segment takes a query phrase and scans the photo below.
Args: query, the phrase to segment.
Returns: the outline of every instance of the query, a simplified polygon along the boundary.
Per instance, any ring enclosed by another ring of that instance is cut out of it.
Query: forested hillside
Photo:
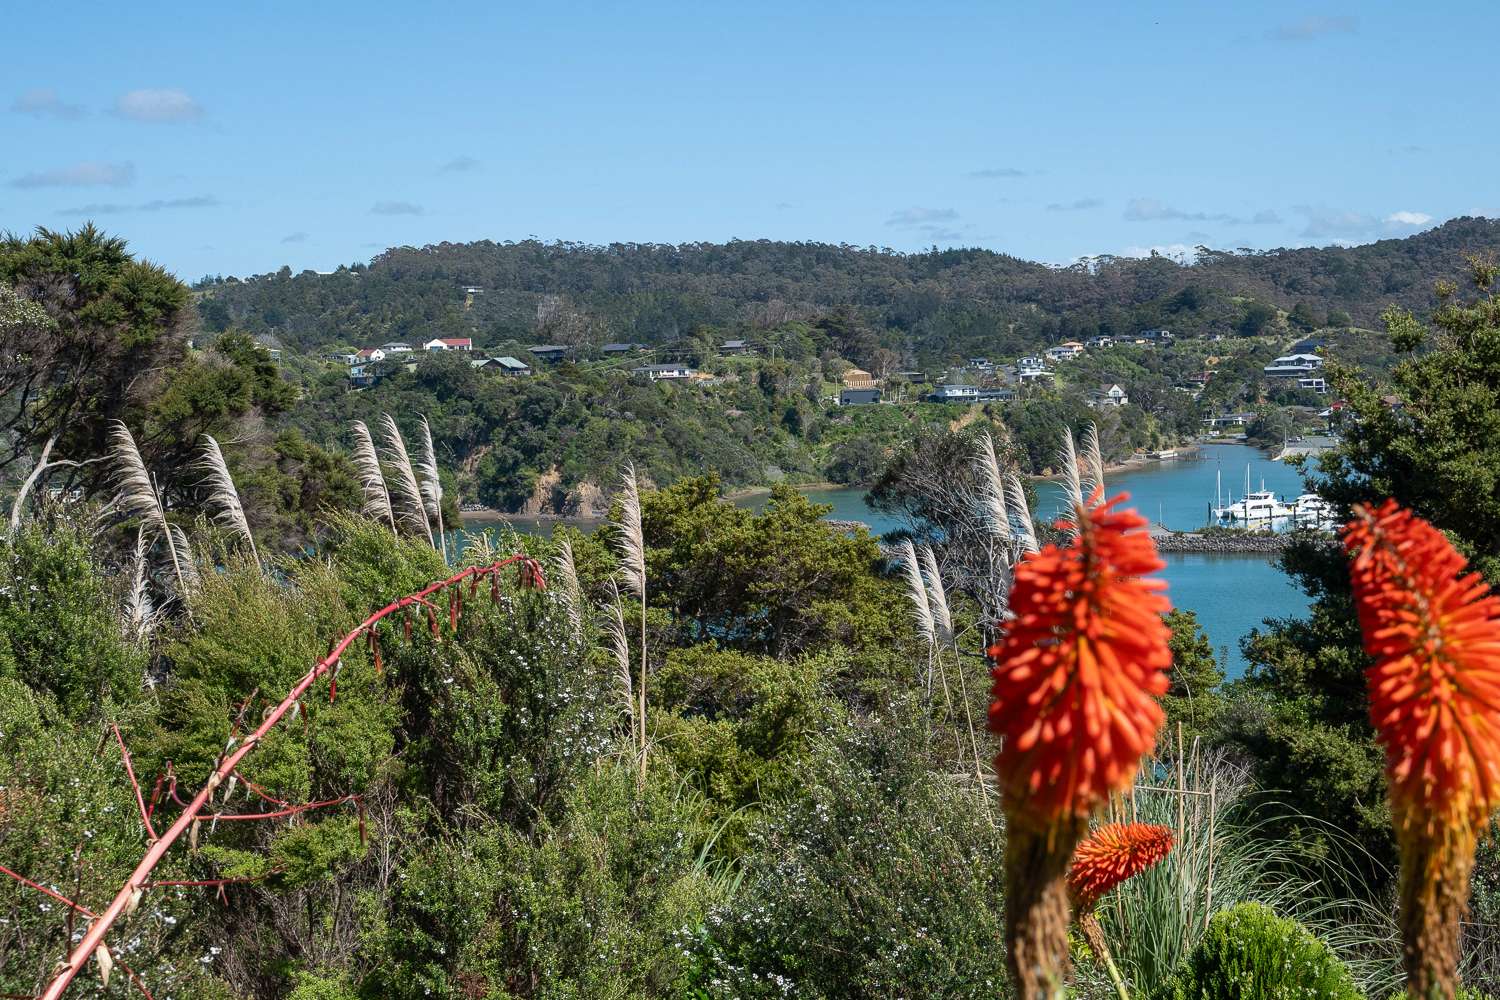
[[[276,338],[299,349],[457,334],[475,336],[479,348],[511,341],[595,344],[613,340],[665,343],[708,327],[751,330],[841,314],[863,334],[867,351],[884,346],[917,363],[940,362],[972,352],[1006,354],[1063,337],[1129,333],[1160,325],[1182,334],[1260,332],[1286,312],[1301,326],[1377,325],[1380,312],[1392,304],[1421,311],[1431,307],[1434,281],[1454,276],[1464,254],[1500,250],[1500,222],[1465,217],[1409,238],[1354,247],[1234,252],[1203,250],[1190,267],[1165,259],[1098,258],[1060,269],[977,248],[905,254],[877,248],[763,241],[681,245],[488,242],[392,248],[370,261],[326,273],[281,271],[245,278],[205,277],[197,286],[205,329],[211,332],[233,328]]]

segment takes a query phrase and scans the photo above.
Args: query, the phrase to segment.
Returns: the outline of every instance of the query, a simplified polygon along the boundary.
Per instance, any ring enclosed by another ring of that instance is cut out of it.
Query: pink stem
[[[150,840],[155,841],[157,837],[151,822],[151,817],[146,805],[141,788],[133,770],[132,761],[125,743],[117,725],[112,723],[111,727],[120,747],[125,768],[134,792],[142,820]]]
[[[493,583],[502,567],[519,562],[522,582],[545,588],[545,582],[539,564],[528,556],[517,554],[484,567],[472,567],[394,602],[376,612],[342,638],[328,655],[312,667],[273,710],[263,720],[259,727],[222,758],[212,777],[198,792],[174,822],[151,846],[111,902],[70,953],[63,967],[49,984],[40,1000],[60,1000],[67,988],[85,966],[114,922],[119,919],[135,892],[144,888],[148,876],[161,861],[169,849],[196,820],[214,791],[317,680],[331,669],[348,647],[363,631],[384,618],[415,603],[423,603],[428,595],[471,577],[490,576]]]
[[[87,917],[92,918],[96,916],[93,912],[52,890],[23,876],[0,864],[0,872],[29,887],[39,891]]]

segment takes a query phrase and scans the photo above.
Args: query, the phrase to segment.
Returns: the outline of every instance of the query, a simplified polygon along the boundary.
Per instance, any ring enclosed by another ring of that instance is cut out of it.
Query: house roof
[[[472,345],[472,338],[436,338],[436,341],[451,346],[466,345]]]
[[[566,353],[568,347],[561,345],[535,345],[528,348],[529,352],[536,354],[547,353]]]
[[[726,340],[721,346],[728,349],[740,349],[749,346],[747,341],[740,339],[734,340]]]
[[[692,371],[690,365],[679,363],[670,363],[668,364],[658,364],[646,365],[638,367],[633,371],[640,372],[687,371]]]
[[[602,346],[601,350],[606,353],[614,353],[627,352],[643,346],[635,343],[607,343]]]
[[[510,356],[504,356],[496,358],[489,359],[510,370],[526,369],[530,367],[520,360]]]

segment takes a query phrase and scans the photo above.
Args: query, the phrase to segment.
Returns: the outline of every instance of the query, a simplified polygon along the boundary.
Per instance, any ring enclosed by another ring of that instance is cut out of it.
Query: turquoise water
[[[1239,641],[1266,618],[1298,617],[1307,612],[1309,600],[1266,556],[1252,554],[1218,555],[1180,553],[1164,555],[1169,594],[1175,606],[1194,611],[1231,677],[1240,675],[1246,667]],[[1107,477],[1108,494],[1130,493],[1130,505],[1152,520],[1175,530],[1192,530],[1205,526],[1221,472],[1225,502],[1243,495],[1247,463],[1250,469],[1252,490],[1267,489],[1291,498],[1304,491],[1297,471],[1268,459],[1258,449],[1230,444],[1204,446],[1195,457],[1161,462]],[[866,506],[863,490],[843,488],[805,491],[810,500],[833,506],[830,518],[865,522],[877,535],[901,526],[899,521]],[[1037,516],[1055,517],[1063,507],[1061,486],[1050,482],[1037,483]],[[741,501],[749,507],[764,503],[764,495]]]

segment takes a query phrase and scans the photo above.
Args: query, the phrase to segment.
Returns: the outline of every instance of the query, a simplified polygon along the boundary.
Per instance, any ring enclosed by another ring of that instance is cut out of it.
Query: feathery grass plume
[[[423,415],[420,420],[422,450],[417,463],[417,470],[421,478],[420,484],[429,525],[434,519],[438,527],[438,534],[445,560],[447,559],[446,542],[441,507],[443,496],[434,445],[428,419]]]
[[[1475,847],[1500,799],[1500,600],[1440,531],[1390,499],[1378,508],[1357,504],[1342,536],[1351,560],[1350,574],[1365,650],[1374,662],[1367,672],[1372,722],[1385,753],[1390,801],[1400,857],[1400,918],[1408,991],[1412,997],[1453,996],[1457,985],[1461,922],[1466,913]]]
[[[1033,553],[1038,552],[1038,542],[1035,532],[1035,528],[1026,498],[1024,486],[1018,474],[1012,473],[1006,479],[1006,493],[1010,509],[1015,513],[1021,525],[1023,546],[1026,552]]]
[[[167,543],[167,547],[180,593],[185,590],[185,571],[179,557],[178,549],[172,537],[162,504],[131,433],[123,421],[112,421],[107,435],[112,457],[112,481],[117,491],[110,507],[126,515],[139,518]]]
[[[208,500],[216,519],[240,535],[248,545],[253,559],[259,565],[258,551],[239,496],[220,446],[213,436],[206,434],[201,436],[203,453],[196,466],[207,474],[203,483],[209,487]]]
[[[187,534],[181,527],[175,524],[168,524],[167,532],[175,564],[181,567],[182,578],[188,591],[196,590],[201,582],[197,569],[196,562]]]
[[[1161,862],[1171,850],[1173,839],[1172,831],[1166,826],[1138,823],[1106,823],[1095,829],[1076,849],[1068,874],[1068,890],[1076,921],[1088,947],[1098,961],[1104,965],[1121,1000],[1130,1000],[1127,987],[1108,947],[1102,926],[1093,910],[1100,898],[1121,883]]]
[[[954,634],[951,614],[943,582],[932,548],[924,543],[919,551],[921,560],[922,570],[934,623],[938,629],[937,638],[943,641],[949,641]]]
[[[983,485],[983,498],[993,534],[1010,539],[1012,532],[1009,511],[1007,507],[1006,489],[992,436],[986,431],[977,440],[976,461]]]
[[[899,547],[903,569],[908,587],[908,595],[919,634],[930,647],[936,644],[937,638],[936,620],[915,547],[908,537],[902,540]]]
[[[137,642],[144,641],[149,635],[155,623],[155,614],[149,594],[148,556],[149,546],[145,523],[138,524],[131,568],[131,582],[125,598],[123,613],[124,631],[127,637]]]
[[[1084,493],[1091,500],[1097,497],[1102,503],[1105,486],[1104,466],[1097,424],[1091,421],[1085,432],[1083,442],[1083,457],[1088,469],[1088,479]]]
[[[556,590],[563,604],[575,641],[581,641],[583,634],[585,599],[581,583],[577,571],[575,558],[570,539],[564,538],[559,544],[556,558],[557,574],[561,584]]]
[[[1063,444],[1056,458],[1062,467],[1067,495],[1072,505],[1082,507],[1085,501],[1080,473],[1079,463],[1073,435],[1070,428],[1063,427]]]
[[[396,469],[395,488],[392,492],[392,506],[401,518],[416,528],[417,533],[426,537],[430,544],[434,543],[431,528],[427,515],[426,503],[404,440],[394,419],[387,412],[381,415],[381,425],[386,445],[385,460]]]
[[[622,476],[621,513],[620,531],[616,535],[622,561],[622,570],[628,589],[639,598],[641,645],[639,680],[636,686],[637,710],[637,724],[640,752],[640,781],[645,781],[647,750],[647,579],[641,500],[638,480],[633,464],[628,464]]]
[[[394,531],[396,527],[394,512],[376,448],[369,429],[364,422],[356,420],[352,425],[355,437],[353,459],[359,476],[364,497],[362,512],[367,516],[386,522]]]
[[[1115,509],[1128,498],[1123,495],[1094,508],[1075,505],[1072,541],[1065,549],[1052,544],[1018,564],[1010,599],[1014,617],[987,652],[994,666],[989,728],[1003,740],[994,765],[1007,818],[1006,877],[1006,933],[1011,974],[1019,1000],[1051,1000],[1060,989],[1068,969],[1067,865],[1094,809],[1133,783],[1142,756],[1153,747],[1165,714],[1158,700],[1167,688],[1171,654],[1162,613],[1170,609],[1162,581],[1145,579],[1164,567],[1145,528],[1147,522],[1134,511]]]
[[[617,687],[626,715],[630,720],[632,742],[638,746],[640,742],[637,735],[636,706],[633,689],[632,664],[623,603],[617,585],[611,580],[612,599],[609,606],[609,616],[606,621],[605,630],[611,641],[611,650],[617,670]]]

